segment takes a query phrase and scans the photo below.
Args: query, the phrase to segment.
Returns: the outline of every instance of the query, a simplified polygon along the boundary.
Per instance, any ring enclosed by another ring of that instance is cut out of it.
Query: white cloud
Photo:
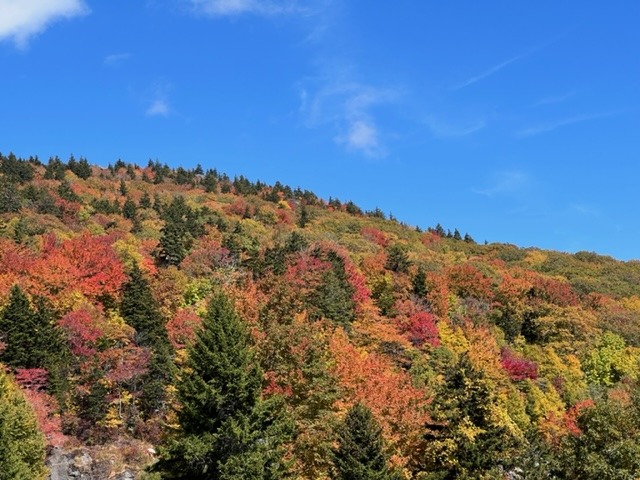
[[[301,89],[300,96],[300,111],[308,127],[312,128],[324,125],[330,125],[337,129],[338,133],[334,137],[336,143],[343,145],[350,151],[358,151],[369,157],[381,157],[386,154],[386,150],[381,139],[382,135],[374,117],[374,109],[379,106],[391,103],[399,96],[399,92],[389,89],[380,89],[367,85],[354,82],[328,83],[314,94],[310,94],[308,88]]]
[[[521,138],[529,137],[553,131],[559,128],[592,120],[614,116],[622,112],[602,112],[604,113],[591,114],[587,114],[570,117],[536,125],[531,127],[526,128],[516,132],[516,137]]]
[[[347,149],[359,151],[370,157],[378,157],[384,154],[384,150],[380,144],[378,128],[372,122],[363,119],[359,119],[350,123],[347,135],[335,137],[338,143],[346,145]]]
[[[159,78],[151,87],[149,96],[147,97],[148,101],[148,106],[145,113],[150,117],[167,117],[174,113],[175,113],[172,108],[168,99],[168,94],[172,87],[168,81]]]
[[[293,13],[301,10],[297,2],[292,0],[287,1],[265,0],[189,0],[196,11],[203,14],[213,16],[230,16],[246,14],[267,15],[273,15],[289,13]]]
[[[114,67],[119,65],[129,59],[132,56],[128,53],[113,53],[115,54],[110,54],[105,57],[103,63],[105,66]]]
[[[171,110],[169,105],[167,101],[159,98],[152,101],[146,112],[146,116],[161,116],[166,117],[170,114]]]
[[[0,0],[0,40],[11,40],[20,48],[26,48],[30,38],[42,32],[52,23],[61,19],[67,19],[86,14],[90,11],[82,0]]]

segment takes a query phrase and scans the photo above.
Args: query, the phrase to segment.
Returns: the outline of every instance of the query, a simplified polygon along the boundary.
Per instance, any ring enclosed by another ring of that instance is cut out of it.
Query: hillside
[[[640,476],[640,262],[623,262],[588,252],[569,254],[503,244],[477,244],[470,235],[435,226],[421,230],[388,217],[380,210],[365,213],[355,203],[321,199],[309,190],[230,177],[215,170],[172,168],[154,161],[143,167],[119,161],[103,169],[81,158],[39,160],[0,155],[0,361],[31,404],[49,452],[83,449],[102,461],[103,479],[129,470],[139,478],[219,478],[258,478],[347,478],[345,468],[366,468],[370,478],[456,479],[500,478],[623,479]],[[0,428],[0,447],[13,445]],[[0,395],[0,427],[7,401]],[[157,461],[155,473],[140,470]],[[361,426],[367,436],[350,438]]]

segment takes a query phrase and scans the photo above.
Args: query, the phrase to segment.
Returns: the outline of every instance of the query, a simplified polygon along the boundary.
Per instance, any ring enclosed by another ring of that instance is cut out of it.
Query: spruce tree
[[[64,349],[62,337],[53,317],[43,302],[39,302],[37,310],[33,308],[28,298],[16,284],[11,290],[8,304],[0,315],[0,340],[5,344],[5,348],[0,354],[0,360],[11,367],[18,368],[50,368],[52,364],[57,362]]]
[[[390,480],[400,478],[388,468],[381,428],[373,416],[371,410],[362,404],[358,403],[349,410],[342,424],[338,430],[338,444],[333,453],[334,467],[333,478],[337,480]]]
[[[163,319],[148,282],[136,264],[129,273],[129,281],[122,286],[122,299],[120,307],[121,314],[125,321],[136,330],[135,340],[138,345],[150,348],[152,355],[148,367],[148,371],[142,378],[142,394],[140,400],[141,407],[146,416],[164,408],[165,388],[173,380],[174,368],[172,357],[172,350]]]
[[[282,419],[277,397],[267,400],[261,399],[262,372],[251,348],[250,335],[228,299],[218,292],[212,300],[195,343],[190,349],[185,370],[177,385],[178,397],[182,406],[178,413],[180,430],[168,444],[154,469],[162,473],[162,478],[175,479],[282,479],[286,472],[280,445],[288,435],[288,423]]]

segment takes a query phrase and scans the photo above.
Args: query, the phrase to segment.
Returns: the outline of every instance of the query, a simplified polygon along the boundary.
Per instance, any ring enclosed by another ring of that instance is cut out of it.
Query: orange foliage
[[[78,237],[58,243],[54,235],[50,234],[44,236],[41,256],[34,261],[30,273],[29,282],[31,292],[39,294],[44,294],[52,299],[63,292],[78,291],[88,298],[96,300],[102,296],[109,295],[116,296],[125,277],[123,266],[111,246],[114,239],[112,236],[92,236],[88,233],[84,233]]]
[[[493,297],[492,288],[492,280],[471,264],[465,263],[466,264],[456,265],[450,268],[447,273],[448,277],[449,286],[459,297],[472,297],[483,300],[489,300]]]
[[[378,354],[359,349],[352,345],[344,331],[339,328],[330,339],[329,348],[334,359],[333,372],[346,390],[341,402],[345,409],[357,402],[361,402],[369,407],[380,422],[389,442],[398,449],[400,455],[406,454],[411,447],[419,441],[429,417],[425,410],[428,400],[424,391],[413,387],[411,379],[407,373],[396,370],[386,358]]]

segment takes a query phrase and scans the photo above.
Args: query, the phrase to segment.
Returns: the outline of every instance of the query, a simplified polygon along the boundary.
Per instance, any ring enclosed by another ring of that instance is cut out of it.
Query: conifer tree
[[[61,334],[56,325],[54,320],[42,302],[38,305],[37,309],[32,308],[29,300],[18,285],[14,285],[11,290],[8,304],[0,315],[0,339],[5,344],[5,348],[0,354],[0,360],[10,366],[17,368],[48,368],[64,348]]]
[[[262,373],[250,344],[250,336],[229,300],[223,294],[217,293],[212,300],[195,343],[190,349],[185,371],[177,386],[178,394],[182,407],[178,412],[180,430],[167,446],[154,469],[162,473],[164,479],[277,479],[285,476],[286,468],[279,445],[288,435],[288,423],[281,418],[277,396],[267,401],[261,398]]]
[[[400,478],[388,468],[381,428],[373,416],[371,410],[359,402],[350,409],[338,431],[338,445],[333,451],[334,467],[334,474],[332,478],[339,480],[390,480]]]
[[[38,429],[35,416],[29,405],[17,387],[4,372],[4,366],[0,364],[0,480],[32,480],[45,478],[46,472],[44,463],[45,457],[45,438]]]
[[[154,299],[148,282],[136,264],[129,273],[129,281],[122,286],[122,299],[120,307],[120,312],[125,321],[136,330],[135,340],[138,345],[150,348],[152,353],[147,372],[141,380],[142,384],[141,406],[144,413],[148,415],[164,407],[165,387],[173,380],[174,368],[172,357],[172,351],[166,330],[164,320]]]

